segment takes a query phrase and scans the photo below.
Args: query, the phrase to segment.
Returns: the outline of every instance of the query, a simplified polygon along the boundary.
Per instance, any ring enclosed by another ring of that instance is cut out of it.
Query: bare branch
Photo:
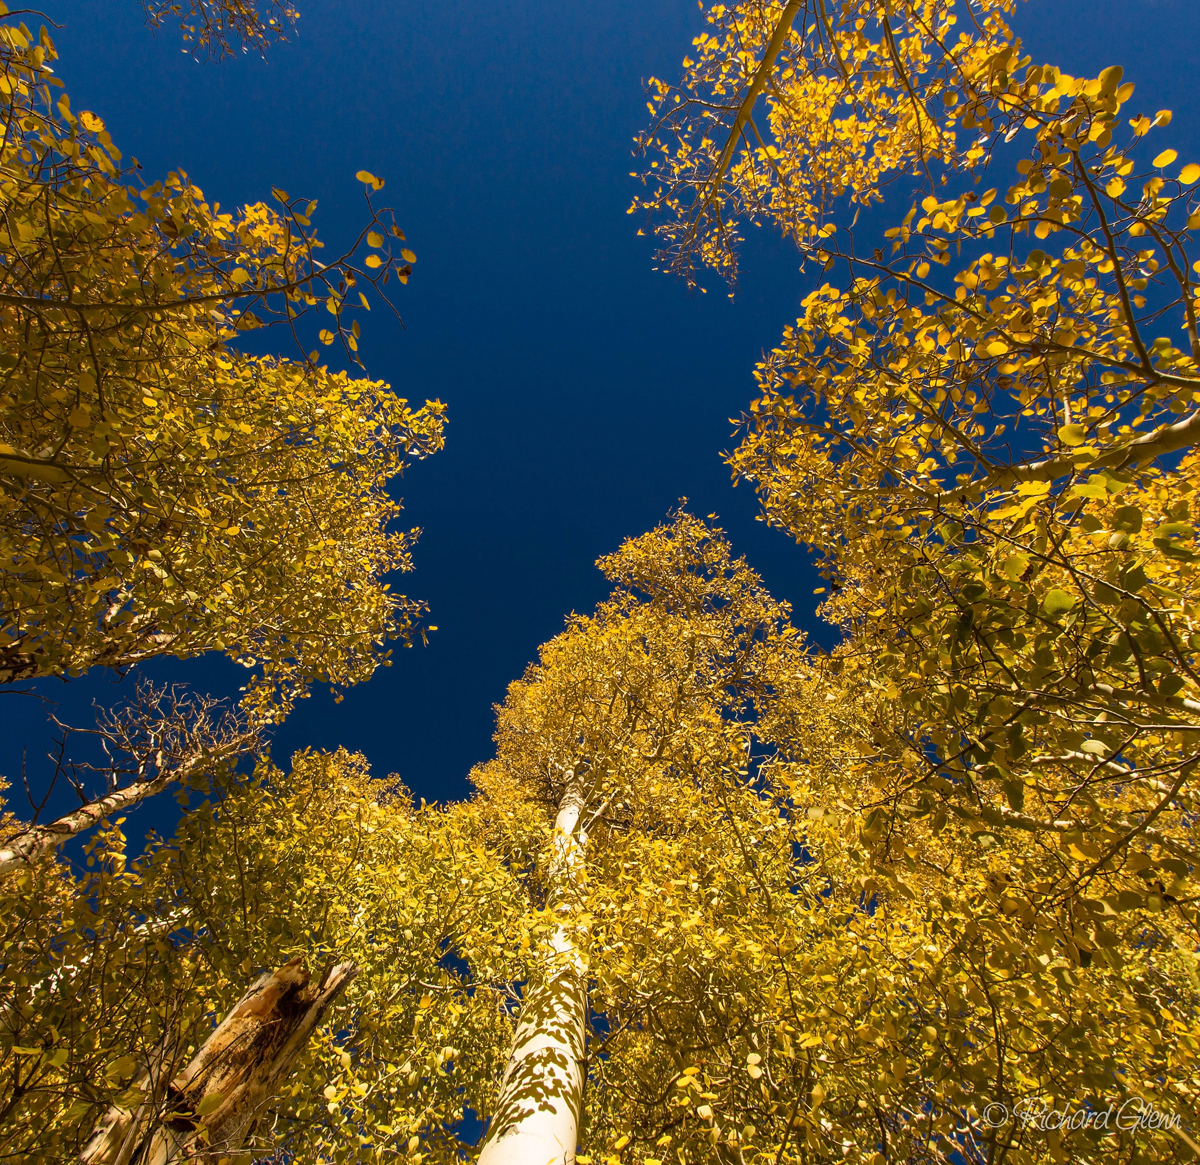
[[[112,815],[127,810],[168,788],[229,767],[261,746],[261,733],[236,712],[224,710],[219,701],[142,681],[132,702],[115,712],[100,711],[95,729],[73,729],[52,716],[53,721],[65,732],[97,736],[110,761],[105,767],[77,761],[75,768],[104,774],[109,791],[47,824],[32,826],[0,846],[0,875],[27,866]],[[132,773],[134,779],[120,784],[119,776]]]

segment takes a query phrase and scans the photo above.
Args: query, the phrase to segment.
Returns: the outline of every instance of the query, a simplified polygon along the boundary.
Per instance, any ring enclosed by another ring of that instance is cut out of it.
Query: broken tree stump
[[[353,962],[328,966],[315,984],[298,956],[276,971],[263,974],[211,1034],[185,1068],[167,1082],[173,1059],[170,1043],[149,1056],[134,1085],[143,1094],[140,1104],[127,1108],[113,1105],[101,1120],[79,1157],[79,1165],[164,1165],[199,1156],[215,1160],[239,1152],[259,1115],[278,1089],[328,1007],[358,971]]]

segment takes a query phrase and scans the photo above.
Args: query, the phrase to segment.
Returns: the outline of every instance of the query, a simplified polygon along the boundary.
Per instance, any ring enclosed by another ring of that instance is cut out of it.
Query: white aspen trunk
[[[175,768],[167,770],[151,780],[134,781],[125,787],[87,803],[47,824],[33,827],[0,848],[0,877],[13,870],[26,867],[48,852],[57,848],[73,837],[96,825],[104,818],[126,810],[155,795],[174,783],[187,780],[196,772],[218,764],[227,757],[237,755],[240,750],[235,745],[195,756]]]
[[[574,1162],[585,1078],[584,1062],[587,1010],[587,972],[577,947],[578,927],[559,924],[551,936],[541,965],[530,978],[495,1111],[477,1165],[570,1165]],[[583,781],[570,772],[555,824],[554,853],[550,868],[550,899],[554,910],[569,909],[588,838],[578,827],[584,806]]]
[[[114,1106],[100,1121],[79,1158],[78,1165],[166,1165],[197,1157],[216,1162],[241,1150],[264,1106],[275,1094],[327,1008],[358,971],[352,962],[329,967],[318,983],[312,983],[298,956],[279,970],[262,975],[212,1033],[185,1069],[167,1083],[173,1048],[168,1042],[153,1055],[134,1084],[142,1090],[143,1102],[130,1109]]]

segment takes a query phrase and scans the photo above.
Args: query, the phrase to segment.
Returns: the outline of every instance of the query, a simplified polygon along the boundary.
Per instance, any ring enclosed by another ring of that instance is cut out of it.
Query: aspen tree
[[[691,278],[699,264],[736,276],[737,219],[772,222],[799,247],[806,272],[840,272],[846,283],[812,287],[801,316],[756,371],[760,388],[729,464],[759,491],[765,518],[817,553],[831,593],[821,612],[843,631],[843,645],[813,671],[817,695],[774,710],[779,758],[814,746],[826,698],[852,748],[813,779],[804,762],[778,777],[810,815],[805,840],[848,894],[842,924],[864,961],[798,958],[797,979],[820,992],[821,1004],[787,1022],[825,1050],[820,1094],[794,1101],[805,1132],[775,1150],[823,1159],[1094,1160],[1109,1152],[1147,1160],[1191,1159],[1196,1091],[1195,691],[1192,498],[1196,490],[1197,349],[1192,248],[1200,167],[1147,140],[1170,123],[1171,112],[1141,113],[1118,65],[1081,80],[1022,56],[997,4],[848,2],[813,9],[758,1],[714,8],[679,87],[655,83],[658,120],[643,143],[658,164],[646,176],[668,268]],[[1152,1103],[1186,1121],[1177,1131],[1029,1128],[1012,1116],[1015,1103],[1092,1108],[1113,1099]],[[877,203],[908,174],[920,181],[907,215],[865,245],[844,203]],[[1010,1116],[992,1127],[981,1116],[993,1100]],[[985,168],[1010,178],[977,192]],[[1184,338],[1157,334],[1170,318]]]
[[[368,222],[350,251],[323,265],[311,223],[316,204],[275,191],[273,208],[259,202],[231,214],[210,203],[182,171],[150,185],[139,183],[97,114],[73,109],[50,65],[57,57],[48,34],[35,37],[16,15],[0,21],[0,64],[6,132],[0,146],[0,558],[0,682],[47,675],[73,676],[95,665],[123,669],[156,655],[188,656],[217,649],[255,670],[247,705],[266,720],[279,716],[316,681],[343,686],[364,680],[387,659],[384,641],[413,635],[425,605],[391,592],[382,576],[409,568],[415,534],[392,529],[401,510],[387,486],[407,465],[441,449],[445,408],[436,401],[414,410],[381,382],[353,378],[319,364],[317,349],[298,359],[250,358],[235,347],[241,334],[277,322],[298,339],[307,313],[325,307],[319,340],[357,361],[359,321],[392,276],[405,283],[414,257],[390,214],[371,203],[383,180],[362,171]]]
[[[480,1156],[485,1161],[574,1160],[585,1096],[603,1062],[587,1051],[586,1038],[602,996],[622,997],[620,967],[629,945],[597,925],[629,891],[623,875],[638,868],[638,850],[712,845],[723,831],[710,820],[733,812],[749,728],[744,719],[767,655],[796,638],[785,626],[786,607],[772,600],[742,560],[733,560],[720,533],[682,512],[670,524],[629,542],[598,564],[618,587],[593,617],[573,617],[566,632],[542,648],[539,663],[511,688],[498,716],[496,759],[474,771],[484,810],[502,821],[520,805],[541,806],[550,847],[536,867],[530,890],[545,904],[533,915],[529,977],[499,1098]],[[720,840],[736,851],[736,824]],[[606,1135],[602,1124],[584,1133],[584,1142]]]
[[[745,418],[746,438],[729,463],[760,490],[766,518],[822,554],[835,594],[825,610],[850,636],[849,666],[863,666],[915,715],[894,741],[918,770],[931,749],[939,759],[925,778],[901,779],[908,797],[964,796],[981,826],[1091,835],[1072,877],[1088,881],[1128,843],[1155,838],[1164,885],[1186,874],[1196,850],[1168,824],[1190,821],[1192,634],[1190,497],[1196,487],[1193,462],[1166,471],[1155,460],[1193,445],[1200,383],[1189,250],[1200,166],[1175,167],[1175,150],[1146,149],[1142,138],[1170,122],[1170,111],[1119,121],[1135,90],[1116,66],[1087,81],[1023,60],[996,4],[972,5],[977,28],[950,42],[951,5],[846,3],[833,8],[824,42],[821,21],[788,31],[778,54],[758,53],[774,143],[769,173],[709,168],[709,190],[749,184],[767,213],[821,266],[850,263],[854,276],[846,292],[825,284],[806,298],[804,315],[757,371],[763,394]],[[928,184],[928,193],[871,253],[840,248],[832,216],[841,195],[868,203],[909,167]],[[708,37],[679,94],[694,102],[718,76],[752,108],[757,100],[723,39]],[[810,142],[825,115],[819,95],[847,92],[830,71],[839,52],[869,83],[817,147]],[[709,14],[729,34],[781,26],[787,15],[771,4],[752,3]],[[1014,162],[1017,180],[1004,196],[971,190],[972,170]],[[1126,774],[1116,801],[1079,817],[1059,812],[1077,787],[1099,794]],[[802,160],[812,150],[848,166],[831,185]],[[1182,348],[1149,334],[1171,310],[1188,338]],[[964,245],[977,257],[948,282],[937,274]],[[668,235],[690,219],[662,202]],[[671,111],[668,120],[688,143],[694,134]],[[1034,245],[1057,237],[1067,239],[1058,254]],[[874,150],[872,167],[849,165]]]
[[[523,1002],[488,1136],[478,1159],[485,1165],[506,1165],[535,1160],[573,1161],[585,1079],[585,1052],[587,1021],[587,971],[570,921],[559,922],[547,938],[545,957]],[[553,854],[547,873],[551,911],[569,912],[577,895],[578,867],[586,859],[587,837],[579,817],[586,806],[585,779],[571,770],[564,774],[565,787],[554,823]]]
[[[93,835],[83,873],[47,856],[0,883],[0,935],[5,958],[0,986],[0,1153],[15,1161],[74,1161],[87,1145],[95,1161],[109,1161],[116,1142],[161,1152],[230,1155],[239,1137],[241,1153],[260,1157],[279,1149],[300,1159],[348,1165],[383,1155],[450,1163],[458,1158],[464,1107],[482,1111],[491,1104],[512,1027],[500,1004],[516,974],[523,897],[471,811],[415,808],[399,780],[372,780],[363,758],[342,752],[298,754],[287,774],[264,764],[254,780],[218,782],[185,816],[173,838],[132,854],[119,821]],[[358,973],[338,991],[334,967],[353,963]],[[297,1042],[325,1004],[329,1010],[299,1048]],[[273,1002],[272,1024],[255,1015],[262,1002]],[[276,1039],[282,1027],[298,1040]]]

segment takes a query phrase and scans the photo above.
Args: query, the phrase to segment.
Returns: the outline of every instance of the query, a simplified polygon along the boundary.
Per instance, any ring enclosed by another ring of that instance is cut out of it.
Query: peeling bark
[[[328,967],[318,983],[312,983],[298,956],[277,971],[263,974],[213,1032],[186,1067],[168,1081],[174,1058],[172,1046],[166,1044],[150,1057],[133,1086],[142,1091],[143,1101],[134,1108],[112,1107],[101,1120],[79,1158],[79,1165],[165,1165],[201,1154],[214,1160],[240,1151],[265,1106],[277,1091],[327,1008],[358,971],[352,962]]]
[[[587,998],[587,971],[577,946],[579,927],[559,924],[553,933],[541,965],[523,1003],[496,1109],[477,1165],[570,1165],[574,1163],[585,1078]],[[550,867],[550,893],[555,910],[569,909],[572,890],[586,850],[587,836],[578,826],[585,802],[582,780],[571,772],[555,823],[555,854]]]

